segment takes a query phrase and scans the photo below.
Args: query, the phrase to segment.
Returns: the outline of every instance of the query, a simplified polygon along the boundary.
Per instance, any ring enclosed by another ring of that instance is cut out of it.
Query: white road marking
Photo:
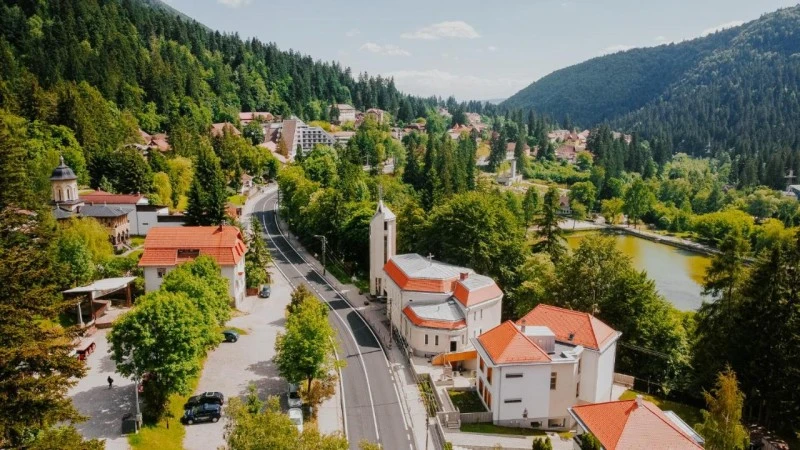
[[[344,295],[328,282],[327,278],[321,275],[314,266],[309,263],[305,259],[292,245],[289,239],[286,237],[277,220],[277,208],[276,208],[274,218],[275,223],[280,235],[282,236],[290,247],[305,263],[309,265],[314,272],[341,298],[351,308],[369,331],[381,349],[385,350],[380,340],[361,314],[357,310]],[[397,384],[395,381],[394,385],[397,402],[401,410],[401,415],[403,416],[404,424],[408,424],[410,422],[413,429],[413,423],[410,412],[407,407],[404,407],[397,388]],[[385,351],[382,351],[388,371],[392,374],[392,369]],[[352,332],[348,326],[347,328],[352,337]],[[393,336],[389,336],[390,341]],[[276,198],[276,206],[278,202]],[[406,419],[406,415],[408,415],[408,419]],[[374,407],[373,409],[373,416],[374,414]],[[370,394],[370,399],[371,398],[371,391]],[[377,427],[377,421],[376,423],[376,429]]]
[[[335,309],[331,308],[335,315],[342,323],[350,335],[356,347],[365,377],[367,383],[367,387],[377,440],[380,441],[380,436],[378,428],[377,419],[371,387],[365,364],[363,359],[363,355],[352,331],[345,321]],[[310,283],[310,281],[297,268],[295,264],[292,264],[287,256],[277,245],[271,235],[266,228],[266,223],[262,216],[262,222],[266,233],[273,245],[284,257],[287,261],[297,272],[303,279]],[[305,260],[300,254],[283,235],[277,222],[277,219],[275,219],[276,226],[288,245],[301,259]],[[343,297],[337,290],[330,285],[324,277],[322,277],[323,281],[331,287],[338,296]],[[327,303],[330,309],[330,304],[327,299],[320,295],[320,298]],[[307,263],[315,273],[319,274],[311,265]],[[266,204],[267,199],[264,200]]]

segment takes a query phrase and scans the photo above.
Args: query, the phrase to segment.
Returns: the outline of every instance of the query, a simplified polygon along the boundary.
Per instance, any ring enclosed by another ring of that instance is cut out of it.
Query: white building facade
[[[617,341],[621,333],[615,331],[591,315],[546,305],[539,305],[516,324],[508,321],[473,339],[477,355],[476,385],[479,395],[488,409],[493,413],[493,423],[500,425],[547,429],[563,429],[572,427],[573,421],[567,410],[575,405],[610,401]]]
[[[503,293],[492,278],[477,274],[473,270],[443,263],[415,254],[396,255],[396,217],[381,201],[370,224],[370,293],[385,298],[391,327],[397,330],[414,354],[422,356],[432,356],[446,353],[461,352],[472,349],[471,338],[500,324]]]
[[[228,280],[228,291],[234,306],[238,308],[245,297],[245,260],[244,255],[247,250],[242,236],[237,227],[230,226],[208,227],[153,227],[144,242],[144,251],[138,265],[143,268],[146,292],[151,292],[159,289],[165,276],[177,266],[203,255],[211,256],[220,266],[222,276]]]

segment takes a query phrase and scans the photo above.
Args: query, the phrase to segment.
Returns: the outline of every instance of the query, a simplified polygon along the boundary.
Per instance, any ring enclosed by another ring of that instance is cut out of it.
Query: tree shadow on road
[[[265,360],[250,365],[247,369],[261,378],[252,382],[256,387],[259,398],[265,399],[266,397],[279,395],[286,391],[287,387],[286,381],[280,377],[277,368],[272,360]],[[239,397],[244,397],[248,392],[246,388],[239,393]]]
[[[76,427],[85,438],[99,438],[114,439],[121,436],[121,422],[122,416],[135,410],[134,401],[133,383],[122,386],[116,386],[111,389],[106,385],[98,386],[76,394],[72,398],[74,404],[81,414],[88,417],[88,421],[76,424]]]

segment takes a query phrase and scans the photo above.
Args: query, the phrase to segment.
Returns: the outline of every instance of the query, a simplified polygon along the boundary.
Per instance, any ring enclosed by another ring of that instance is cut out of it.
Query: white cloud
[[[702,37],[716,32],[725,29],[735,27],[742,25],[745,22],[741,20],[735,20],[712,27],[704,30],[700,35]]]
[[[497,49],[497,47],[492,45],[491,45],[487,47],[487,50],[491,52],[495,52]]]
[[[247,5],[251,3],[251,0],[217,0],[218,2],[219,3],[232,8],[236,8]]]
[[[401,33],[401,37],[405,39],[412,39],[435,40],[442,38],[458,38],[471,39],[480,37],[480,34],[470,25],[463,21],[445,21],[428,26],[417,30],[413,32]]]
[[[394,78],[397,85],[401,90],[423,96],[434,95],[446,96],[451,95],[464,99],[496,98],[509,96],[530,83],[531,79],[516,79],[503,77],[497,78],[484,78],[472,75],[461,75],[434,69],[429,70],[402,70],[385,74]]]
[[[347,37],[354,37],[360,35],[361,33],[359,29],[353,28],[346,32],[345,35]]]
[[[397,46],[388,44],[386,45],[381,45],[371,42],[367,42],[360,47],[359,50],[377,54],[380,54],[392,56],[409,56],[412,54],[406,50],[402,49]]]
[[[635,47],[628,45],[621,44],[619,45],[615,45],[607,47],[601,50],[599,54],[604,55],[611,54],[623,51],[626,51],[631,49]]]

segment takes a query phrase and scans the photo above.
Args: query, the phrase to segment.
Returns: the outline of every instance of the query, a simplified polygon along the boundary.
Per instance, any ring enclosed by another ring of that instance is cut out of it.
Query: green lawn
[[[243,195],[234,195],[229,197],[228,198],[228,202],[238,206],[242,206],[244,205],[247,198],[247,196]]]
[[[476,391],[462,391],[448,390],[448,393],[453,404],[461,413],[481,412],[485,412],[486,410]]]
[[[702,421],[702,416],[699,408],[677,402],[656,397],[644,393],[631,390],[627,390],[620,398],[620,400],[628,400],[635,399],[637,395],[642,395],[644,399],[653,403],[661,409],[665,411],[673,411],[685,422],[690,426],[693,427]]]
[[[545,432],[541,430],[536,430],[525,428],[507,427],[499,426],[489,423],[480,423],[474,424],[462,423],[460,430],[462,432],[466,432],[488,434],[517,435],[524,436],[546,436]]]
[[[139,236],[134,236],[130,238],[130,241],[131,247],[139,247],[143,245],[145,240],[145,237]]]
[[[171,415],[167,422],[163,419],[156,424],[145,424],[140,430],[138,434],[132,434],[128,436],[128,441],[132,449],[154,449],[179,450],[183,448],[182,442],[185,436],[185,427],[179,422],[184,413],[183,406],[192,394],[185,396],[174,394],[170,396],[167,416]],[[199,381],[199,375],[189,382],[190,388],[190,392],[194,392]]]

